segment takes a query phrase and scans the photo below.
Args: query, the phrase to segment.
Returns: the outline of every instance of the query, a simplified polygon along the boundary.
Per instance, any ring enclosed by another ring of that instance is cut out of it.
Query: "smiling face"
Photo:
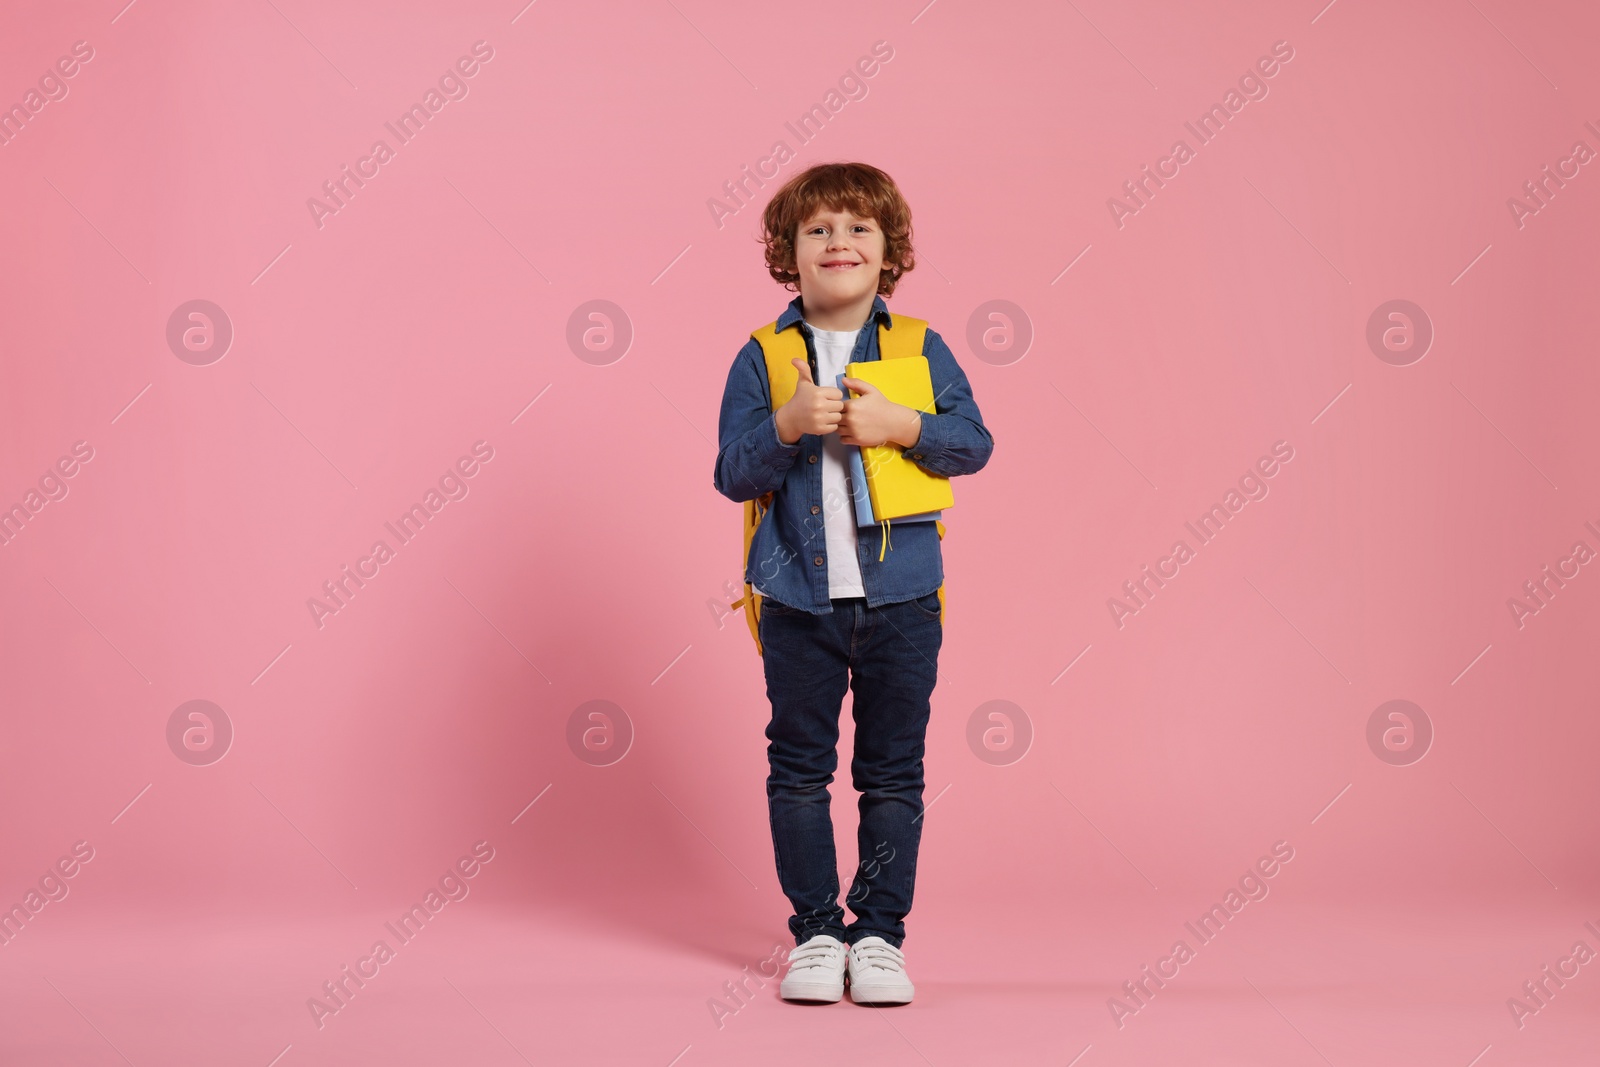
[[[886,239],[875,219],[858,217],[848,210],[835,211],[823,209],[801,224],[794,239],[795,271],[806,312],[831,321],[853,320],[857,327],[864,320],[877,294],[884,257]],[[815,325],[830,329],[819,321]]]

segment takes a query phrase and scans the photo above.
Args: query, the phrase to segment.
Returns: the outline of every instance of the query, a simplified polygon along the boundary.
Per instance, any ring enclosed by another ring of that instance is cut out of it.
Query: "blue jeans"
[[[942,639],[938,592],[870,609],[865,597],[833,598],[831,613],[815,614],[765,597],[758,622],[771,717],[767,730],[769,768],[767,795],[779,884],[795,911],[787,923],[798,945],[823,932],[849,944],[875,934],[897,948],[904,942],[904,919],[911,907],[923,812],[925,738]],[[847,685],[852,693],[855,728],[852,785],[859,793],[858,866],[847,900],[856,919],[847,927],[838,900],[839,884],[828,788],[836,768],[840,710]]]

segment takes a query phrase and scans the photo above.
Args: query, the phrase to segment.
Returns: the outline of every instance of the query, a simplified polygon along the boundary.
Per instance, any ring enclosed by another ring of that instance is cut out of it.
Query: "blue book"
[[[862,452],[860,446],[846,446],[849,454],[849,484],[855,508],[858,528],[880,526],[879,520],[874,517],[867,485]],[[898,523],[935,521],[942,515],[940,510],[890,519],[891,525]],[[850,392],[843,381],[846,376],[842,371],[836,378],[836,386],[849,398]]]

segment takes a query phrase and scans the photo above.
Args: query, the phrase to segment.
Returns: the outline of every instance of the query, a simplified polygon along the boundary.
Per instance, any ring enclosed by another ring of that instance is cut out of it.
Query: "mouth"
[[[820,265],[824,271],[841,272],[847,271],[861,265],[859,263],[844,261],[837,261],[830,263],[824,263]]]

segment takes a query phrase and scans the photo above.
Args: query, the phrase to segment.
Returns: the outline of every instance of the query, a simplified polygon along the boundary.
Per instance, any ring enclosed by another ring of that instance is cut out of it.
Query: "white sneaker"
[[[880,937],[870,936],[862,939],[849,948],[847,967],[851,999],[854,1003],[879,1005],[911,1003],[914,992],[914,986],[905,972],[903,953]]]
[[[838,1002],[843,996],[848,947],[832,935],[818,934],[789,953],[790,967],[780,986],[781,999],[793,1001]]]

